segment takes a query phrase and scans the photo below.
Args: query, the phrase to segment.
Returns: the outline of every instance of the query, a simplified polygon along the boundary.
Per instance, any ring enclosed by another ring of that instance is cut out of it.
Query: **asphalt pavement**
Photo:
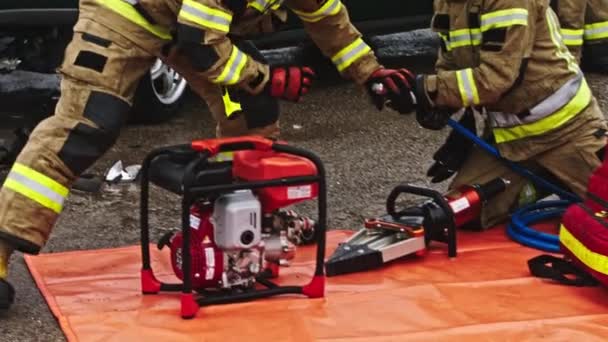
[[[299,104],[282,104],[282,138],[294,145],[315,151],[322,159],[327,167],[329,196],[329,226],[335,228],[360,229],[363,218],[383,213],[385,197],[394,185],[404,182],[425,186],[429,185],[424,173],[431,162],[431,155],[442,142],[447,131],[436,132],[425,130],[418,126],[413,115],[401,115],[387,110],[380,112],[370,105],[364,92],[353,84],[321,84]],[[44,252],[49,253],[70,250],[102,248],[138,244],[138,187],[134,184],[106,186],[97,194],[73,192]],[[186,143],[193,139],[213,137],[214,124],[206,108],[193,98],[184,106],[182,115],[169,123],[155,126],[133,126],[125,128],[118,142],[106,156],[96,163],[90,171],[102,175],[115,161],[120,160],[127,165],[140,163],[147,152],[158,146]],[[9,277],[17,290],[17,301],[11,311],[0,317],[0,341],[61,341],[65,338],[27,271],[21,255],[17,254],[13,258]],[[154,200],[152,225],[156,228],[155,238],[164,231],[178,227],[179,215],[177,197],[162,191],[153,191]],[[608,76],[589,75],[590,82],[604,109],[608,114]],[[303,205],[301,211],[311,211],[311,205]],[[445,189],[446,183],[433,186],[440,190]]]

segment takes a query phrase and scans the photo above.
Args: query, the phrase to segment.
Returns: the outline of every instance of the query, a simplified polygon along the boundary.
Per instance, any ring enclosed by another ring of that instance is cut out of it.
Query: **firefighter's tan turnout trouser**
[[[61,96],[54,115],[41,122],[32,133],[28,142],[9,174],[0,193],[0,236],[24,252],[35,253],[45,244],[51,229],[66,200],[72,182],[112,146],[127,118],[135,91],[140,80],[148,71],[160,53],[161,45],[151,45],[144,49],[112,30],[88,19],[81,19],[76,26],[73,39],[67,48],[62,69]],[[207,102],[214,117],[218,123],[218,135],[240,135],[247,133],[270,136],[276,133],[277,123],[249,132],[243,119],[229,120],[225,117],[221,88],[198,76],[187,59],[171,55],[166,60],[186,78],[191,87]]]
[[[548,171],[552,177],[550,181],[566,187],[581,197],[585,195],[588,179],[592,173],[601,163],[599,157],[601,149],[605,147],[607,141],[604,134],[606,126],[602,118],[597,115],[600,111],[594,98],[591,105],[583,112],[577,116],[571,126],[559,129],[543,136],[529,138],[528,141],[518,141],[514,149],[515,153],[510,153],[510,158],[516,160],[539,175],[544,176]],[[456,188],[464,184],[483,184],[499,177],[506,179],[510,182],[505,191],[486,203],[482,211],[482,215],[480,219],[481,228],[489,228],[505,221],[513,210],[520,206],[538,200],[543,190],[507,167],[503,162],[491,156],[485,151],[475,148],[449,187]]]
[[[558,15],[561,27],[562,38],[573,55],[579,60],[581,59],[582,49],[583,45],[608,44],[608,1],[604,0],[558,0],[552,2],[552,6]]]
[[[128,115],[136,87],[160,54],[161,44],[152,44],[144,48],[134,44],[123,36],[108,28],[88,19],[81,19],[76,26],[73,39],[67,48],[62,69],[61,96],[54,115],[41,122],[32,133],[28,142],[9,174],[0,193],[0,237],[22,251],[35,254],[46,243],[53,225],[62,209],[73,181],[113,145]],[[207,103],[218,125],[219,136],[251,134],[274,136],[278,129],[278,123],[248,131],[246,121],[241,117],[228,120],[225,114],[221,88],[199,76],[187,59],[172,53],[165,60],[186,78],[189,84]]]
[[[0,192],[0,240],[26,253],[38,253],[46,242],[58,216],[62,210],[73,181],[107,151],[115,142],[127,118],[138,83],[159,56],[183,76],[193,90],[206,101],[217,123],[217,136],[234,136],[252,134],[272,137],[278,135],[278,112],[268,116],[266,107],[259,106],[259,99],[278,106],[275,99],[262,92],[269,78],[269,68],[255,51],[249,51],[230,39],[227,34],[255,33],[256,28],[265,29],[261,23],[280,2],[248,1],[244,13],[237,17],[238,8],[225,8],[223,0],[140,0],[143,12],[130,4],[134,1],[118,0],[80,0],[79,20],[74,28],[74,36],[66,51],[62,68],[61,96],[53,116],[42,121],[31,134],[29,142],[18,157]],[[361,84],[380,66],[373,53],[350,22],[346,9],[339,0],[316,1],[312,0],[287,0],[287,4],[304,22],[305,28],[326,56],[330,57],[343,76]],[[224,89],[234,89],[244,107],[237,109],[229,90],[227,99]],[[243,98],[249,99],[250,107],[263,112],[260,118],[246,110]],[[227,116],[227,110],[234,110],[240,114]],[[239,2],[229,2],[234,5],[243,5]]]

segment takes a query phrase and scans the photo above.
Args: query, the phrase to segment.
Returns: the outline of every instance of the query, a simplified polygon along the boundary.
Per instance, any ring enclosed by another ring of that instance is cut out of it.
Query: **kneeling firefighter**
[[[604,0],[551,0],[551,6],[557,14],[561,25],[561,32],[565,43],[568,47],[573,55],[580,61],[582,56],[584,66],[588,66],[590,70],[608,72],[608,1]]]
[[[310,69],[296,66],[271,69],[253,45],[237,40],[244,35],[267,32],[286,15],[281,8],[283,0],[81,0],[79,19],[74,28],[74,36],[66,51],[62,69],[61,96],[54,115],[39,124],[15,163],[0,192],[0,309],[7,309],[14,300],[14,290],[6,280],[8,259],[13,249],[36,254],[45,244],[68,195],[69,189],[76,177],[89,167],[113,145],[127,117],[136,86],[141,78],[159,57],[185,77],[193,90],[205,100],[218,124],[217,136],[255,134],[273,137],[278,134],[278,98],[297,101],[309,88],[313,74]],[[387,99],[390,106],[397,109],[402,105],[400,93],[409,93],[413,76],[406,70],[385,69],[379,64],[370,48],[350,22],[346,9],[339,0],[285,0],[285,5],[300,17],[311,38],[334,63],[342,75],[368,88],[377,83],[385,84],[387,91],[380,95],[368,91],[379,110]]]
[[[439,130],[446,126],[449,117],[462,108],[477,108],[488,118],[484,138],[493,143],[505,158],[522,163],[530,168],[547,172],[580,196],[584,194],[589,176],[601,163],[597,154],[606,144],[606,123],[579,67],[562,40],[558,19],[546,0],[505,0],[435,0],[432,29],[440,35],[442,43],[436,67],[436,74],[417,76],[415,85],[416,119],[426,129]],[[449,188],[453,189],[465,184],[483,184],[499,177],[510,181],[510,186],[486,205],[481,214],[480,221],[481,228],[489,228],[504,220],[514,207],[534,201],[534,188],[527,180],[511,170],[499,160],[472,146],[467,139],[453,132],[434,156],[435,162],[427,172],[434,182],[440,182],[458,173]],[[463,116],[461,122],[475,124],[473,114]]]

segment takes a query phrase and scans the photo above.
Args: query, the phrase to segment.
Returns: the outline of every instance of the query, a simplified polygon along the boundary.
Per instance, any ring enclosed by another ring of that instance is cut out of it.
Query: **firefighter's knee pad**
[[[228,90],[230,96],[240,103],[248,129],[262,128],[277,122],[279,118],[279,103],[278,99],[270,95],[270,91],[264,91],[256,95],[252,95],[245,90],[239,89]],[[238,41],[234,43],[239,49],[260,63],[268,63],[263,55],[251,41]],[[226,106],[226,94],[224,91],[224,102]]]
[[[279,118],[279,104],[277,99],[264,92],[257,95],[251,95],[245,91],[239,90],[239,100],[242,106],[245,119],[248,128],[251,129],[261,128],[273,124],[277,122]]]
[[[177,29],[176,45],[180,53],[182,53],[187,56],[195,70],[203,72],[211,68],[218,61],[220,57],[214,46],[205,44],[204,45],[205,31],[185,25],[179,25]],[[233,43],[237,48],[257,61],[263,63],[268,63],[263,55],[251,41],[237,41]]]
[[[262,128],[277,122],[279,117],[279,104],[277,99],[273,97],[267,92],[263,92],[257,95],[253,95],[242,89],[230,88],[223,88],[223,93],[222,98],[224,105],[224,110],[228,120],[244,120],[248,129]]]
[[[83,117],[93,123],[95,126],[90,125],[85,121],[77,123],[70,131],[64,144],[58,154],[58,156],[67,167],[76,175],[80,175],[107,151],[113,146],[119,135],[122,127],[125,123],[130,109],[130,104],[120,98],[110,94],[97,91],[92,91],[89,96],[84,108]]]
[[[177,31],[174,44],[178,52],[186,56],[195,70],[200,72],[204,72],[211,68],[219,59],[219,56],[215,48],[211,45],[204,45],[205,31],[186,25],[178,24]]]

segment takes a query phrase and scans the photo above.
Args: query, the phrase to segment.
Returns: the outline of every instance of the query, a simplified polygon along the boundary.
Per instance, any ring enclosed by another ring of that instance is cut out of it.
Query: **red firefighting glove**
[[[371,97],[372,101],[378,110],[382,110],[385,105],[402,114],[411,113],[414,109],[415,105],[411,91],[415,80],[414,74],[406,69],[386,69],[382,68],[375,71],[370,77],[366,83],[367,90]]]
[[[301,97],[307,93],[312,85],[313,81],[316,77],[314,71],[308,67],[290,66],[292,67],[279,67],[271,69],[270,88],[270,92],[271,96],[294,102],[300,101]]]

